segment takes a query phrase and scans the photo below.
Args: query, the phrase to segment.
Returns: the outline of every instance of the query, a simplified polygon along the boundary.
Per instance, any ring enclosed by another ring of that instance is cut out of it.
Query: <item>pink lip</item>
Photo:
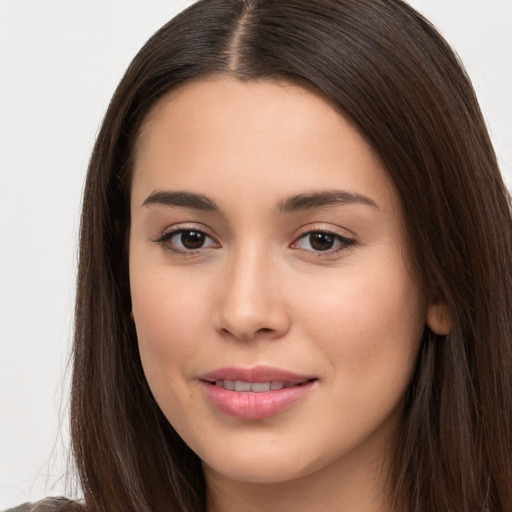
[[[258,382],[279,381],[295,383],[303,383],[316,377],[313,376],[301,375],[282,369],[266,366],[256,366],[251,368],[229,367],[220,368],[207,373],[200,377],[201,380],[212,382],[219,380],[225,380],[251,382]]]
[[[225,414],[242,419],[251,420],[263,419],[277,414],[289,408],[307,394],[315,385],[317,379],[311,376],[299,375],[289,371],[271,367],[259,366],[247,369],[234,367],[221,368],[200,376],[200,384],[205,393],[215,407]],[[232,391],[215,385],[216,380],[242,381],[251,383],[279,381],[294,385],[282,389],[259,392]]]

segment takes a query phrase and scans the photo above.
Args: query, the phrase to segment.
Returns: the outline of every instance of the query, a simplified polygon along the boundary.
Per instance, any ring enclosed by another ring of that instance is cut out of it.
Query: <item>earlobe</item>
[[[441,335],[446,335],[451,332],[453,325],[453,321],[452,316],[447,304],[443,301],[438,300],[431,303],[428,307],[426,322],[429,328],[435,333]]]

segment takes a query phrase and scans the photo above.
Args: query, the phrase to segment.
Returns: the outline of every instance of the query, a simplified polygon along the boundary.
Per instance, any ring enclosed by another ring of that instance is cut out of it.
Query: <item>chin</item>
[[[198,455],[203,461],[203,466],[206,476],[213,475],[229,480],[253,484],[281,484],[306,478],[316,474],[321,474],[324,468],[331,467],[344,458],[342,453],[333,449],[320,451],[319,447],[313,442],[303,442],[299,439],[291,443],[284,438],[267,439],[259,438],[259,442],[245,443],[236,443],[229,446],[224,445],[219,447],[218,451],[206,450]]]
[[[273,458],[268,458],[257,460],[240,459],[240,458],[225,460],[215,465],[210,465],[203,461],[204,474],[215,473],[227,479],[250,484],[282,484],[291,481],[297,480],[315,472],[315,468],[309,467],[307,465],[297,467],[296,463],[291,463],[290,457],[281,456],[276,460]]]

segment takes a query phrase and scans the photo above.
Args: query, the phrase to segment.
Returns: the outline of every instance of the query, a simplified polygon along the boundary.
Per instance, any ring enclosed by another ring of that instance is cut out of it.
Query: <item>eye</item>
[[[344,237],[338,234],[326,231],[311,231],[301,236],[293,245],[294,248],[317,252],[328,252],[332,253],[346,248],[354,244],[355,240]]]
[[[190,252],[206,248],[218,247],[218,244],[209,236],[203,231],[196,229],[185,229],[181,228],[168,232],[156,241],[160,243],[167,249],[176,252]]]

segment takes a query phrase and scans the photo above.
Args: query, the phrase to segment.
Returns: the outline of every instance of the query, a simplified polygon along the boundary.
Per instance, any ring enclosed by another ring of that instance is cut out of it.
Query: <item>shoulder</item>
[[[4,512],[85,512],[85,508],[77,502],[61,497],[57,498],[49,498],[33,503],[26,503],[16,507],[7,510]]]

